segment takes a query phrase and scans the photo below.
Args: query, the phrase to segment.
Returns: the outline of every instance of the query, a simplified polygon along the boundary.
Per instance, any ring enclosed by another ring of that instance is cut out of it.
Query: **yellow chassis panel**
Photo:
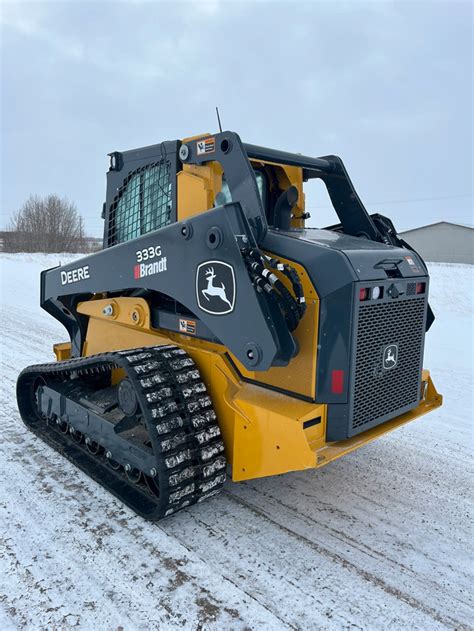
[[[117,298],[113,300],[96,299],[78,304],[78,312],[90,317],[83,355],[143,346],[173,343],[185,349],[197,364],[212,398],[225,444],[227,461],[232,465],[232,477],[234,482],[322,466],[358,448],[440,406],[443,402],[432,382],[428,371],[423,371],[423,398],[416,408],[393,419],[346,440],[328,443],[325,439],[327,406],[297,399],[262,386],[242,381],[226,354],[222,346],[167,331],[151,329],[148,304],[141,298]],[[70,353],[70,344],[56,344],[55,351],[58,360],[67,359]],[[113,316],[103,315],[103,308],[113,302]],[[304,427],[306,421],[313,421],[308,427]]]

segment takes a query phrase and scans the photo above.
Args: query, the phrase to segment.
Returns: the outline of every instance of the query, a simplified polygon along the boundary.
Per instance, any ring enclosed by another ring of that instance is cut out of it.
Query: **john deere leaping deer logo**
[[[227,299],[226,292],[226,288],[224,283],[222,281],[220,287],[216,287],[213,282],[216,277],[213,267],[208,268],[205,273],[207,281],[207,288],[201,291],[208,301],[209,301],[212,296],[217,296],[224,302],[232,309],[232,303]]]
[[[398,362],[398,344],[392,344],[384,348],[383,355],[383,367],[386,371],[392,368],[395,368]]]
[[[235,278],[234,271],[231,265],[222,261],[214,261],[203,262],[198,266],[196,274],[196,297],[199,308],[208,313],[216,315],[224,315],[233,311],[235,303]]]

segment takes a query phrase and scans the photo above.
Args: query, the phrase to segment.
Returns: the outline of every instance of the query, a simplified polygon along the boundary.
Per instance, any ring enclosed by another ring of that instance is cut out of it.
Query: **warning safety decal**
[[[415,263],[415,262],[411,256],[405,256],[405,260],[406,260],[410,267],[410,271],[414,274],[419,274],[422,272],[421,271],[417,266]]]
[[[179,328],[180,332],[186,333],[188,334],[195,335],[196,333],[196,321],[193,320],[181,319],[179,321]]]
[[[202,155],[212,153],[215,151],[215,140],[214,136],[209,138],[206,138],[197,142],[197,155]]]

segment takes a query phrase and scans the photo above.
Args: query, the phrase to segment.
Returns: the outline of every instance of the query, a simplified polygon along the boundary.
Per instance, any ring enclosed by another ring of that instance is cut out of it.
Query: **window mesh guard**
[[[170,175],[170,161],[162,160],[155,163],[144,166],[128,174],[114,199],[109,212],[108,245],[112,246],[135,238],[168,225],[171,221],[172,201]]]

